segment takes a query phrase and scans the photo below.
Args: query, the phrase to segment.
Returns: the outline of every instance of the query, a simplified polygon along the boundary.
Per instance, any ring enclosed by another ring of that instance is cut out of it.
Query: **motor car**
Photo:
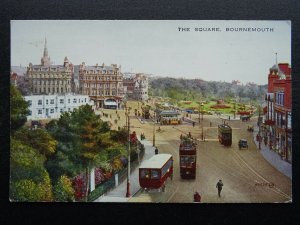
[[[247,148],[248,150],[248,144],[246,139],[240,139],[238,145],[240,150],[242,148]]]

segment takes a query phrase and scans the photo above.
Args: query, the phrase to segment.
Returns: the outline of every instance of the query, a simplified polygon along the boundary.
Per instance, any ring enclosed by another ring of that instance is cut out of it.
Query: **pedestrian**
[[[159,154],[158,153],[158,148],[156,146],[155,151],[155,155]]]
[[[216,187],[218,190],[218,196],[221,197],[221,192],[223,185],[221,178],[217,184],[216,183]]]
[[[201,195],[197,192],[195,192],[194,195],[194,202],[196,202],[200,203],[201,201]]]

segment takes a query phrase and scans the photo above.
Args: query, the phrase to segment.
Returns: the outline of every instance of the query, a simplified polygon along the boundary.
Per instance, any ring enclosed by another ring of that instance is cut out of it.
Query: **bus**
[[[227,124],[220,124],[222,125],[218,125],[218,138],[220,143],[225,146],[231,146],[232,144],[232,128]]]
[[[195,179],[196,175],[196,144],[191,137],[187,136],[186,137],[182,137],[181,140],[179,148],[180,169],[180,174],[182,179],[186,179],[190,178]]]
[[[172,180],[173,176],[173,158],[171,154],[158,154],[153,156],[149,159],[144,161],[139,168],[139,183],[141,187],[145,190],[152,189],[161,189],[164,191],[165,187],[165,183],[168,177]]]

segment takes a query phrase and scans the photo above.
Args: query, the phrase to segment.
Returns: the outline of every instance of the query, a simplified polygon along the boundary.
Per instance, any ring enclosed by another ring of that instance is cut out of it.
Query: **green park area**
[[[206,114],[217,113],[231,114],[235,113],[237,114],[241,113],[242,114],[246,112],[251,114],[255,112],[255,108],[250,106],[251,105],[240,104],[232,101],[230,102],[225,102],[221,100],[217,100],[215,101],[203,101],[199,102],[193,101],[182,101],[178,102],[178,106],[181,108],[188,110],[193,110],[195,113],[202,112]]]

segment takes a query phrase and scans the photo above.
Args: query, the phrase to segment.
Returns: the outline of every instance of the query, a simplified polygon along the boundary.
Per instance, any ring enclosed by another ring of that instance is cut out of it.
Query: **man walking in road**
[[[216,188],[218,188],[218,196],[221,197],[221,192],[223,185],[221,178],[217,184],[216,183]]]

